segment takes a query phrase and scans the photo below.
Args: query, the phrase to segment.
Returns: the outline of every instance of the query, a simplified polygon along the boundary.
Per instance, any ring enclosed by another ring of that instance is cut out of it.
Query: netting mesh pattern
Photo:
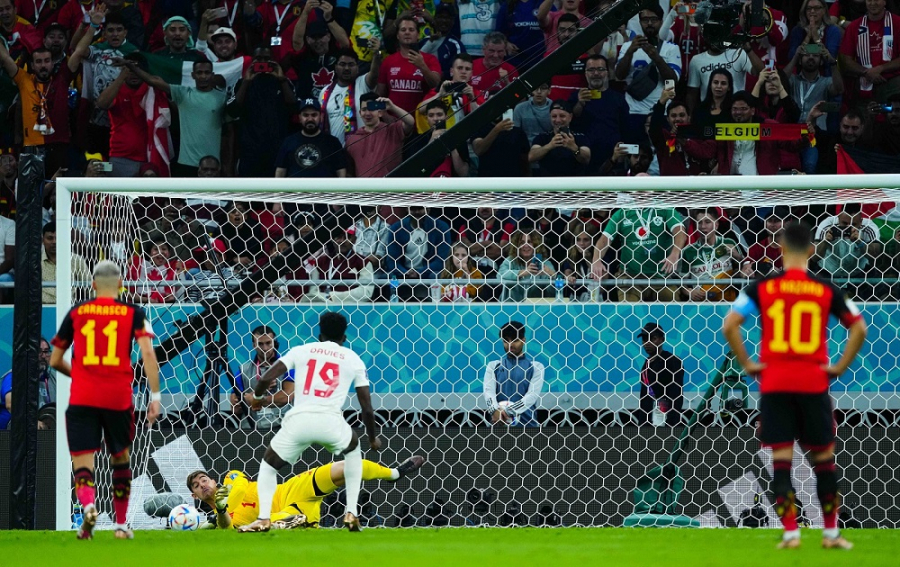
[[[72,212],[73,281],[84,280],[95,262],[108,257],[124,266],[126,297],[145,306],[156,331],[162,359],[164,417],[152,432],[142,428],[136,442],[132,517],[139,528],[165,525],[143,514],[142,501],[161,491],[174,492],[189,500],[183,478],[198,467],[219,475],[236,468],[255,476],[265,446],[287,408],[271,403],[259,413],[249,411],[246,398],[256,379],[281,352],[316,338],[318,314],[333,308],[349,317],[348,344],[366,361],[379,420],[389,448],[376,458],[390,467],[415,453],[430,459],[419,475],[396,485],[367,483],[367,518],[375,525],[620,525],[636,508],[637,490],[649,469],[665,462],[715,376],[724,382],[710,398],[678,464],[684,485],[664,512],[685,515],[707,526],[737,526],[758,495],[771,527],[777,524],[767,500],[772,466],[755,436],[759,388],[730,358],[720,331],[729,303],[748,280],[780,269],[779,233],[784,223],[798,218],[812,227],[817,243],[811,269],[841,287],[860,307],[869,326],[869,340],[855,365],[832,385],[839,431],[838,459],[849,522],[897,528],[895,485],[900,377],[895,365],[900,316],[897,303],[900,244],[885,193],[841,193],[841,212],[823,192],[795,191],[790,197],[755,194],[742,203],[737,191],[712,206],[646,207],[637,192],[567,208],[558,195],[529,195],[526,210],[484,194],[437,208],[430,200],[380,195],[378,208],[363,194],[351,205],[243,201],[234,193],[189,200],[74,193]],[[646,347],[637,334],[652,323],[665,333],[664,349],[679,359],[683,374],[668,382],[641,384]],[[525,328],[525,352],[544,372],[494,371],[491,385],[489,364],[506,358],[500,327],[514,320]],[[793,475],[810,524],[819,525],[813,474],[798,458]],[[332,458],[309,450],[292,469],[298,473]],[[830,353],[840,352],[847,333],[836,324],[830,331]],[[282,379],[270,393],[294,395],[292,382]],[[146,385],[136,383],[136,408],[146,407]],[[75,283],[72,302],[88,299],[88,287]],[[748,344],[757,350],[760,334],[749,325]],[[594,252],[599,245],[603,268],[597,281]],[[328,500],[323,518],[341,507]],[[500,401],[520,409],[504,414]],[[696,194],[684,202],[705,204]],[[680,238],[684,249],[671,256]]]

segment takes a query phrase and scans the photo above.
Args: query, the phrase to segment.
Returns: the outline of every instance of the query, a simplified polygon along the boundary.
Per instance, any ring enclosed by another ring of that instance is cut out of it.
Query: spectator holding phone
[[[887,114],[887,118],[884,122],[876,123],[874,130],[874,137],[878,142],[880,151],[890,155],[900,155],[900,93],[894,93],[888,97],[886,104],[870,103],[876,106],[875,111]]]
[[[821,108],[827,103],[819,102],[811,109],[807,117],[807,127],[816,132],[817,147],[819,151],[816,166],[816,173],[821,175],[837,173],[837,160],[836,153],[838,146],[851,147],[860,147],[865,145],[863,141],[867,130],[868,119],[866,115],[855,110],[851,110],[840,117],[838,136],[831,134],[826,130],[818,129],[817,124],[818,119],[826,114]]]
[[[355,177],[383,177],[401,163],[402,147],[406,136],[413,130],[415,123],[411,114],[396,106],[389,98],[379,97],[373,91],[360,96],[359,108],[363,126],[347,136],[346,150],[353,167]],[[398,119],[388,123],[383,121],[383,117],[388,112]]]
[[[557,100],[551,106],[550,117],[553,131],[541,134],[534,138],[528,158],[531,163],[537,163],[540,176],[572,176],[583,175],[591,158],[591,152],[587,137],[580,133],[573,133],[570,127],[572,116],[571,104],[567,101]]]
[[[526,298],[537,298],[544,297],[548,292],[556,293],[548,283],[557,274],[552,264],[548,259],[549,252],[543,241],[541,234],[536,231],[527,232],[517,231],[511,235],[508,255],[504,260],[498,272],[499,277],[505,284],[502,300],[522,301]]]
[[[473,87],[470,83],[473,73],[473,58],[465,52],[455,57],[450,72],[452,80],[442,82],[439,89],[433,89],[426,94],[416,114],[416,120],[419,132],[425,132],[429,127],[424,115],[424,107],[433,100],[441,100],[449,110],[447,121],[447,128],[451,127],[464,117],[472,112],[486,101],[486,93]]]
[[[679,127],[686,126],[692,122],[687,106],[684,102],[674,99],[675,91],[674,86],[664,90],[658,103],[654,105],[649,134],[655,149],[661,176],[688,175],[698,175],[702,173],[708,173],[706,166],[707,161],[697,157],[692,153],[702,142],[696,140],[686,139],[683,135],[679,136]]]
[[[433,55],[418,51],[419,33],[419,24],[414,16],[404,14],[398,18],[397,26],[398,51],[385,58],[380,69],[377,90],[379,96],[390,98],[395,105],[408,112],[414,112],[429,88],[437,88],[441,81],[441,68],[438,59]]]
[[[798,24],[791,30],[789,39],[790,45],[788,56],[793,60],[798,49],[803,46],[817,45],[817,49],[807,49],[807,53],[812,54],[821,50],[828,53],[833,61],[838,57],[843,31],[839,26],[829,22],[828,10],[825,0],[805,0],[800,8]],[[822,75],[831,76],[832,67],[822,68]]]
[[[570,102],[574,102],[573,113],[575,127],[587,135],[591,152],[591,172],[596,171],[602,163],[610,157],[617,141],[624,137],[628,112],[628,106],[623,94],[609,87],[609,78],[610,70],[608,60],[601,55],[591,55],[586,58],[584,72],[588,88],[581,89],[571,95]]]
[[[404,147],[404,158],[408,158],[417,152],[423,147],[435,141],[445,133],[447,128],[447,108],[440,99],[435,99],[425,105],[426,119],[430,129],[410,140]],[[438,167],[432,172],[431,177],[467,177],[469,173],[469,155],[467,144],[463,143],[457,148],[452,149]]]
[[[783,71],[790,76],[789,85],[793,99],[799,108],[799,123],[807,123],[811,109],[821,102],[826,101],[843,93],[844,87],[841,72],[829,51],[824,49],[817,43],[800,45]],[[818,156],[818,147],[811,147],[803,150],[801,154],[802,168],[805,173],[815,173]],[[833,103],[819,106],[824,111],[836,112],[841,103]],[[821,130],[827,129],[825,113],[817,118],[816,125]],[[800,68],[798,74],[792,73],[799,61]],[[833,73],[827,75],[820,71],[833,69]],[[808,5],[819,0],[809,0]]]
[[[230,115],[238,119],[238,146],[241,150],[237,172],[240,177],[272,177],[275,172],[275,156],[287,135],[291,116],[297,104],[293,87],[279,64],[274,61],[271,47],[263,46],[254,50],[252,63],[244,72],[243,78],[236,86],[235,93],[229,102],[227,110]]]

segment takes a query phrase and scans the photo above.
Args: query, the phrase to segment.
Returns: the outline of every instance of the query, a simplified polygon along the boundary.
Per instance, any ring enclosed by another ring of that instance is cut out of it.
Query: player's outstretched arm
[[[217,490],[215,494],[214,507],[216,511],[216,524],[219,529],[227,529],[232,527],[232,520],[230,515],[228,514],[227,507],[231,486],[222,485]]]
[[[150,389],[150,404],[148,405],[146,418],[149,424],[153,424],[160,413],[161,405],[161,397],[159,375],[159,364],[149,336],[143,336],[137,339],[142,356],[144,372],[147,378]]]
[[[263,375],[258,381],[254,391],[253,400],[251,406],[252,410],[257,411],[262,407],[262,403],[271,385],[277,378],[286,374],[288,370],[285,364],[279,360],[274,363]]]
[[[765,365],[751,360],[745,346],[740,330],[744,320],[743,316],[735,311],[730,311],[726,317],[723,324],[723,334],[736,358],[748,375],[758,375],[765,367]]]
[[[381,442],[377,433],[377,427],[375,421],[374,410],[371,401],[369,386],[356,386],[356,395],[360,404],[363,423],[365,424],[366,430],[370,443],[370,448],[375,451],[379,451],[381,447]]]
[[[833,365],[826,366],[825,371],[832,377],[836,378],[845,372],[855,359],[865,341],[867,334],[867,328],[865,322],[860,318],[850,326],[847,344],[841,357],[837,363]]]
[[[58,347],[54,346],[51,355],[50,362],[50,366],[58,372],[66,376],[71,376],[71,365],[65,360],[64,356],[67,349],[62,349]]]

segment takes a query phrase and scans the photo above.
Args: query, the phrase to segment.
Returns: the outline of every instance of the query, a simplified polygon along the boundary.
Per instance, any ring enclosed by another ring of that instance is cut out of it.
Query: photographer
[[[442,82],[439,88],[430,90],[418,107],[416,114],[416,122],[420,133],[427,131],[429,127],[425,114],[425,107],[434,100],[441,100],[448,110],[447,127],[451,127],[467,115],[471,113],[486,101],[486,93],[473,87],[470,83],[473,73],[473,58],[464,52],[454,58],[450,70],[451,80]]]
[[[573,176],[582,175],[585,171],[585,166],[589,163],[591,154],[587,137],[580,133],[571,132],[570,125],[572,118],[572,105],[568,101],[558,100],[551,105],[550,117],[553,131],[538,135],[534,139],[528,156],[529,162],[539,164],[539,175],[544,176]]]
[[[831,278],[865,277],[869,268],[873,265],[872,261],[882,250],[878,228],[872,220],[863,218],[860,204],[852,203],[844,206],[839,214],[827,218],[818,225],[815,233],[816,251],[822,275]],[[848,284],[844,289],[855,289],[858,295],[862,286],[858,284]]]

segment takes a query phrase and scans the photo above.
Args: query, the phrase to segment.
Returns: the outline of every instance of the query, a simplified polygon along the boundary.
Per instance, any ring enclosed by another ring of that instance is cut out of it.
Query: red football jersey
[[[745,317],[756,312],[760,315],[762,331],[760,362],[767,365],[760,375],[760,392],[824,393],[829,389],[829,377],[822,367],[829,363],[827,347],[827,328],[830,315],[834,315],[843,326],[849,327],[861,318],[860,312],[839,288],[802,270],[790,270],[752,283],[744,288],[733,309]]]
[[[115,410],[126,410],[132,407],[132,386],[134,375],[131,358],[134,339],[147,336],[153,337],[152,329],[144,312],[140,307],[110,298],[99,298],[75,306],[68,312],[57,334],[51,342],[55,347],[66,349],[73,344],[70,405],[80,405]]]

